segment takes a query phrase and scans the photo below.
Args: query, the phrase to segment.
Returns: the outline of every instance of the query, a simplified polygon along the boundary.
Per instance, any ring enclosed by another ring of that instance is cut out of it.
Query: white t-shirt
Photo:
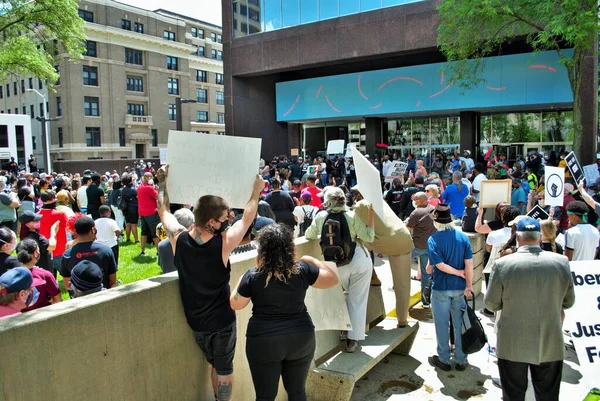
[[[391,166],[392,162],[389,160],[383,162],[383,166],[382,173],[385,178],[388,175],[389,169]]]
[[[577,224],[577,225],[568,229],[565,233],[565,248],[573,250],[573,254],[572,261],[594,260],[599,241],[600,235],[596,228],[589,224]]]
[[[504,227],[504,228],[490,232],[487,237],[486,244],[492,246],[496,244],[500,244],[508,242],[510,240],[512,233],[512,227]]]
[[[81,186],[77,191],[77,198],[78,204],[80,208],[87,208],[88,202],[87,194],[87,190],[88,186]]]
[[[308,218],[312,218],[314,220],[316,213],[320,210],[316,207],[311,205],[305,205],[301,206],[296,206],[293,212],[293,215],[297,217],[298,226],[304,222],[305,213]]]
[[[115,231],[120,230],[115,220],[108,218],[100,218],[95,221],[95,226],[97,231],[96,238],[97,242],[112,248],[113,246],[117,245],[117,240],[116,236]]]
[[[481,186],[481,182],[488,179],[487,178],[483,173],[479,173],[473,180],[472,187],[473,190],[480,191],[477,193],[472,194],[479,203],[480,198]]]

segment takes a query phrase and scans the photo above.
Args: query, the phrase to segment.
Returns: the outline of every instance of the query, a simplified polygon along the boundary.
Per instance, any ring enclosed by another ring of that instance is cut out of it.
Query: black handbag
[[[475,297],[473,296],[472,301],[473,305],[472,309],[469,305],[468,301],[465,296],[466,308],[463,314],[463,320],[461,332],[462,334],[462,351],[466,354],[472,354],[481,350],[488,341],[483,327],[481,323],[481,319],[475,314]]]

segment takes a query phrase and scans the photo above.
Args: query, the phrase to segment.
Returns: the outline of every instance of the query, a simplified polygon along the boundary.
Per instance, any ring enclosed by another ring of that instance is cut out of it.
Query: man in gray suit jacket
[[[528,383],[527,374],[530,369],[537,401],[558,401],[564,354],[561,315],[562,310],[572,307],[576,299],[568,260],[564,256],[542,250],[540,246],[540,226],[537,220],[528,217],[521,220],[517,226],[517,252],[496,260],[485,298],[486,308],[492,311],[502,311],[498,321],[497,350],[499,372],[505,401],[524,401]]]

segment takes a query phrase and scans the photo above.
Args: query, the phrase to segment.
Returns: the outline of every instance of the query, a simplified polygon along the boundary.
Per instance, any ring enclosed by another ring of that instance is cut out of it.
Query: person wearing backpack
[[[346,352],[352,353],[356,351],[359,341],[364,340],[366,320],[367,304],[373,265],[368,253],[362,243],[371,243],[375,240],[374,221],[375,214],[372,207],[369,208],[369,216],[368,225],[365,225],[355,213],[347,209],[345,193],[339,188],[335,187],[328,187],[324,192],[324,212],[318,213],[304,235],[309,240],[319,240],[325,261],[331,261],[336,263],[339,269],[340,283],[346,294],[346,303],[353,330],[348,331],[345,347]]]
[[[304,236],[306,231],[313,221],[316,215],[319,210],[317,207],[311,205],[312,199],[311,193],[307,191],[303,191],[300,196],[301,206],[296,206],[293,212],[295,218],[299,228],[298,237]]]

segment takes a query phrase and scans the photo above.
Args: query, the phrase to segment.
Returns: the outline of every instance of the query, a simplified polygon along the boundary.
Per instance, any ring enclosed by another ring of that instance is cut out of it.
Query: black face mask
[[[219,229],[212,229],[214,230],[214,234],[220,235],[221,234],[227,230],[229,226],[229,220],[227,220],[223,222],[220,222],[221,224]]]

